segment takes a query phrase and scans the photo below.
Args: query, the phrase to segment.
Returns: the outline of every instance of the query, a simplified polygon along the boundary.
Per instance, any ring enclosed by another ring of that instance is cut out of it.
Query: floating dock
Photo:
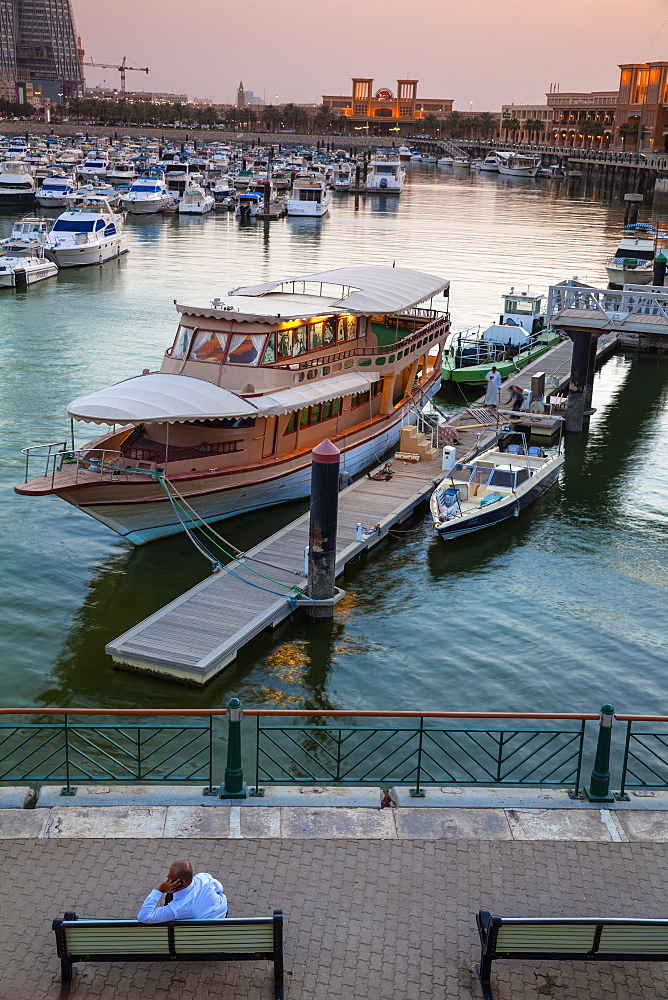
[[[199,685],[205,684],[235,659],[239,650],[252,638],[268,627],[274,627],[291,614],[296,605],[297,587],[305,587],[305,549],[308,545],[309,517],[308,512],[241,556],[109,644],[106,649],[118,666]],[[392,527],[407,518],[430,494],[441,477],[441,458],[412,463],[393,460],[390,479],[361,478],[339,494],[336,576],[341,574],[349,561],[384,539]],[[280,583],[282,587],[259,576],[258,571]],[[357,527],[360,523],[365,527],[358,539]]]

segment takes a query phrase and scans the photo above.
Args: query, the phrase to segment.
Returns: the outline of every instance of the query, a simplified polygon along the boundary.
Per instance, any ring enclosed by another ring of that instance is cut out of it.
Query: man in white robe
[[[484,406],[498,406],[500,399],[500,391],[502,383],[502,377],[494,365],[486,376],[487,386],[487,390],[484,402]]]

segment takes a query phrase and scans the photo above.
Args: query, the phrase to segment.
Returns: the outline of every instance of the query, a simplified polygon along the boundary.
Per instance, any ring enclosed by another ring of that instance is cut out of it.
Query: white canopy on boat
[[[247,399],[232,391],[205,380],[183,375],[158,373],[134,377],[75,400],[68,407],[68,414],[75,419],[87,422],[104,424],[152,422],[157,423],[185,423],[199,420],[218,419],[230,419],[285,414],[309,405],[366,390],[381,377],[376,372],[366,373],[352,371],[342,375],[323,379],[271,394]]]
[[[332,303],[333,307],[348,312],[365,314],[394,312],[405,310],[449,288],[449,281],[427,273],[401,268],[359,265],[340,268],[235,289],[230,294],[234,296],[261,296],[281,286],[307,282],[343,286],[343,295]]]

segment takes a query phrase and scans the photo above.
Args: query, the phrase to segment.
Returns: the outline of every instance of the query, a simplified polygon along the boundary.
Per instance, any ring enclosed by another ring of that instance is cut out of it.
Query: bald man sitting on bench
[[[188,860],[175,861],[170,867],[167,878],[148,894],[137,915],[137,920],[143,923],[158,923],[183,919],[223,919],[227,916],[228,904],[222,884],[208,873],[193,874],[192,865]],[[159,906],[163,892],[165,895],[165,905]]]

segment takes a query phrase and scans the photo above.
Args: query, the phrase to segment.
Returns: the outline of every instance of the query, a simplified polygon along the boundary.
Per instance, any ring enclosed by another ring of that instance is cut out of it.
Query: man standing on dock
[[[497,370],[496,366],[493,366],[486,376],[487,386],[487,390],[484,402],[484,406],[498,406],[500,399],[500,391],[502,383],[502,378],[500,374]]]

